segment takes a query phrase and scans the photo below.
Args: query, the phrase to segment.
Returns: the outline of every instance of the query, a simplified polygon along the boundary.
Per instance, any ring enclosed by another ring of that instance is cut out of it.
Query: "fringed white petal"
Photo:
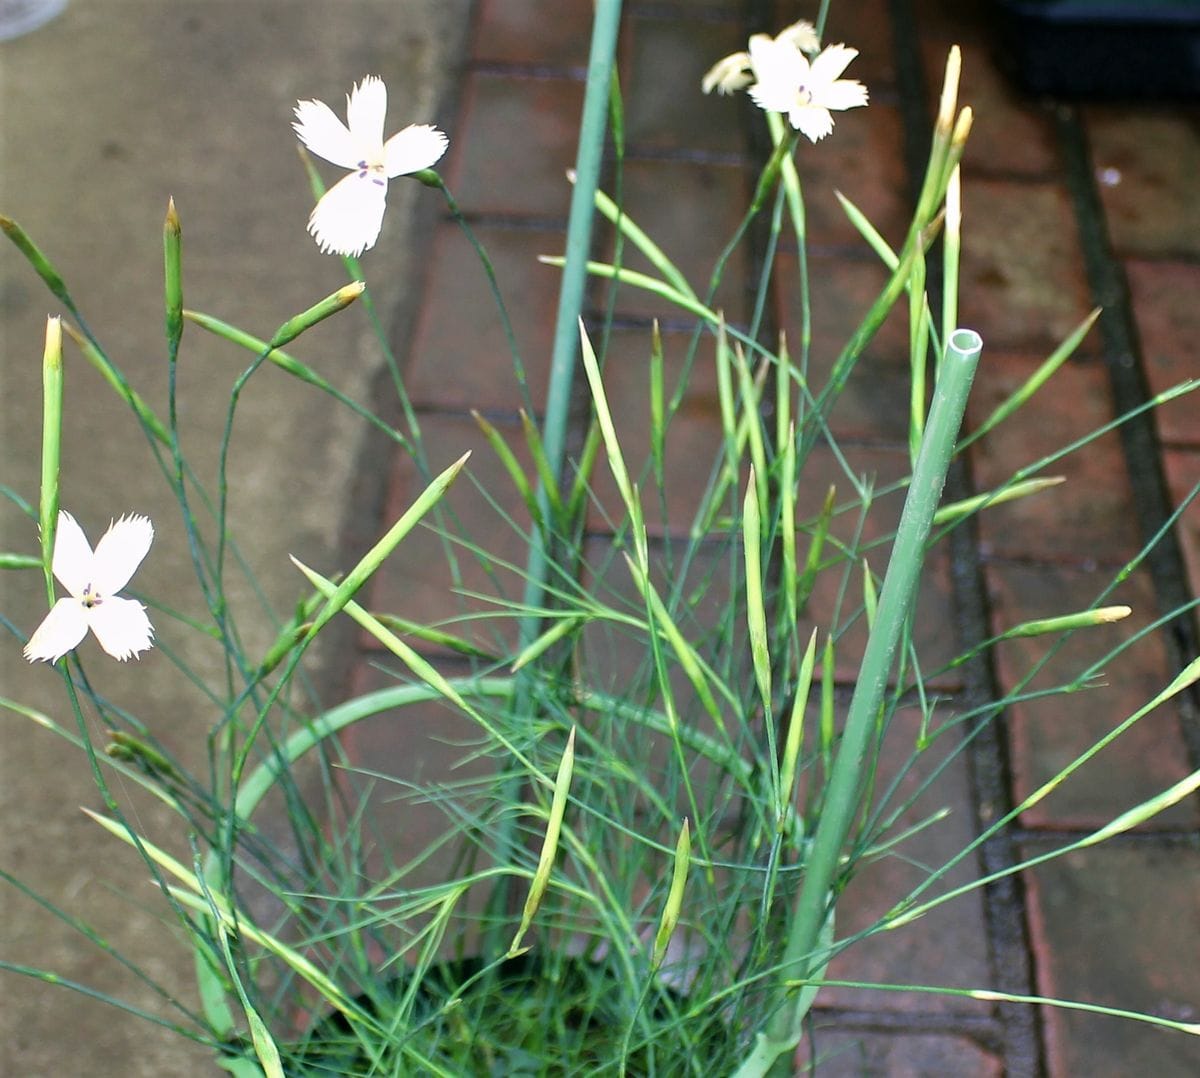
[[[373,156],[383,142],[383,135],[387,106],[387,90],[382,80],[376,76],[366,76],[347,96],[347,125],[355,142]]]
[[[356,257],[375,244],[381,229],[386,203],[387,182],[375,174],[355,172],[340,181],[326,192],[313,210],[308,223],[308,230],[314,237],[323,251]]]
[[[134,600],[106,596],[102,601],[88,611],[87,621],[104,651],[117,660],[124,661],[152,647],[153,628],[142,604]]]
[[[56,602],[23,649],[24,656],[29,662],[42,661],[54,662],[73,649],[80,643],[87,631],[88,619],[82,603],[73,598],[62,598]]]
[[[91,581],[94,569],[94,555],[83,531],[73,516],[64,510],[60,510],[57,521],[52,561],[52,572],[61,585],[72,595],[80,596]]]
[[[154,537],[154,529],[149,518],[139,515],[126,515],[113,523],[97,545],[93,559],[92,591],[106,597],[120,591],[129,581],[148,552]]]
[[[385,171],[389,179],[431,167],[444,155],[448,144],[448,137],[435,126],[412,124],[389,138],[384,145],[383,156]]]
[[[789,121],[792,127],[802,133],[815,143],[832,132],[834,125],[832,116],[828,109],[811,105],[797,105],[790,110]]]
[[[828,84],[839,78],[851,61],[859,54],[858,50],[842,44],[830,45],[813,59],[811,81],[814,86]]]
[[[348,169],[356,168],[362,159],[360,148],[348,129],[326,104],[317,100],[299,101],[294,110],[297,120],[292,126],[303,144],[314,154],[332,163]]]
[[[868,105],[868,91],[866,86],[856,80],[839,79],[821,90],[813,101],[829,109],[842,110]]]

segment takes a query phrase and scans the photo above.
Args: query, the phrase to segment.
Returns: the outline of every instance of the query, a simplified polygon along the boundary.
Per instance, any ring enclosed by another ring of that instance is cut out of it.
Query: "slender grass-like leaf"
[[[1200,787],[1200,771],[1195,771],[1160,793],[1119,815],[1107,824],[1079,840],[973,881],[969,884],[953,888],[925,903],[915,905],[915,898],[934,881],[927,879],[886,916],[884,927],[891,930],[918,918],[940,905],[979,887],[986,886],[1006,876],[1020,872],[1078,849],[1098,844],[1143,823],[1192,794]],[[1138,721],[1172,697],[1200,681],[1200,657],[1190,663],[1163,691],[1096,742],[1056,776],[1026,798],[994,826],[1002,826],[1037,803]],[[968,852],[969,848],[948,863],[947,869]]]
[[[952,523],[964,518],[981,509],[1030,496],[1064,483],[1066,479],[1062,476],[1037,478],[1009,484],[941,507],[934,516],[934,525],[940,526]]]
[[[597,359],[586,330],[581,319],[579,326],[584,370],[590,386],[597,422],[601,432],[610,470],[619,493],[631,518],[636,520],[641,514],[613,421]]]
[[[768,486],[769,471],[760,419],[761,392],[765,383],[765,369],[759,372],[758,378],[752,378],[745,356],[740,347],[735,345],[733,352],[742,403],[741,420],[745,427],[752,466],[756,481],[759,506],[767,506],[769,497]]]
[[[793,698],[780,770],[780,786],[781,796],[785,804],[795,804],[797,796],[796,782],[799,774],[799,762],[803,745],[805,715],[810,695],[815,662],[817,631],[815,627],[811,633],[800,663],[795,692]],[[781,814],[779,824],[781,830],[789,818],[789,814]],[[803,836],[795,834],[793,841],[797,844]]]
[[[554,625],[521,651],[510,668],[513,673],[532,662],[560,640],[569,635],[585,623],[586,619],[580,616],[565,616],[557,619]]]
[[[771,659],[768,648],[767,618],[763,592],[761,546],[763,541],[760,517],[758,488],[752,464],[743,507],[743,546],[746,582],[746,614],[751,656],[763,709],[768,740],[769,759],[774,763],[777,759],[774,744],[774,719],[772,710]]]
[[[625,559],[637,587],[646,600],[656,625],[671,646],[682,669],[704,707],[723,734],[727,736],[725,721],[709,683],[710,672],[673,620],[661,598],[639,565],[626,554]]]
[[[798,606],[799,584],[795,516],[796,512],[795,437],[794,424],[790,424],[777,449],[777,458],[780,462],[778,485],[780,511],[780,592],[784,600],[780,608],[781,629],[786,638],[790,638],[798,616]]]
[[[587,265],[587,273],[602,278],[609,279],[653,293],[684,310],[698,316],[708,323],[716,325],[718,321],[717,314],[700,302],[677,290],[664,281],[639,272],[605,263],[589,261]],[[566,259],[561,256],[539,255],[538,261],[547,265],[561,267],[565,265]]]
[[[265,1078],[285,1078],[282,1062],[277,1045],[259,1014],[249,1000],[230,947],[228,929],[198,866],[194,877],[209,908],[216,931],[219,945],[225,960],[225,968],[238,997],[251,1034],[251,1041]]]
[[[566,517],[570,520],[578,519],[584,503],[590,492],[591,477],[601,449],[604,443],[602,429],[594,416],[589,424],[575,472],[567,504]]]
[[[595,207],[608,221],[619,229],[621,233],[651,264],[677,292],[694,300],[698,297],[682,273],[666,254],[630,217],[623,206],[619,206],[605,193],[598,188],[595,193]],[[570,181],[574,185],[575,176],[573,170],[567,174]]]
[[[826,497],[811,533],[804,569],[796,585],[795,607],[799,610],[804,610],[812,593],[821,565],[826,540],[835,510],[836,488],[831,484],[827,490]]]
[[[553,516],[561,521],[562,511],[562,501],[558,486],[559,481],[555,470],[548,457],[536,424],[532,421],[524,409],[519,409],[519,416],[526,442],[540,481],[540,489],[545,491],[550,510]],[[534,520],[539,519],[539,514],[535,513]]]
[[[665,489],[665,443],[666,427],[664,407],[664,360],[663,345],[658,320],[652,322],[649,377],[650,437],[653,473],[657,489]]]
[[[49,605],[56,603],[52,563],[59,509],[59,479],[64,378],[62,347],[62,324],[60,318],[51,316],[47,318],[42,368],[43,394],[43,412],[39,517],[39,531],[46,589]]]
[[[1200,1036],[1200,1022],[1183,1022],[1147,1013],[1057,997],[1018,994],[990,990],[939,986],[834,980],[806,980],[797,984],[806,984],[816,988],[831,987],[887,992],[934,994],[993,1003],[1010,1003],[1056,1007],[1061,1009],[1128,1019],[1157,1027]]]
[[[540,523],[541,519],[535,487],[529,481],[519,461],[499,431],[477,411],[472,409],[470,413],[486,439],[505,469],[534,521]]]
[[[225,925],[263,947],[282,960],[295,972],[320,992],[325,1000],[351,1018],[357,1017],[354,1007],[337,986],[308,959],[269,933],[260,929],[241,911],[235,916],[223,898],[210,893],[212,907],[203,896],[203,888],[197,876],[180,862],[144,837],[139,837],[140,844],[156,865],[186,885],[186,890],[175,887],[170,888],[173,895],[184,905],[206,914],[214,910]],[[85,808],[81,810],[116,838],[132,846],[136,843],[125,827],[117,822]]]
[[[681,910],[690,862],[691,846],[689,821],[685,818],[676,844],[671,881],[656,934],[649,967],[654,971],[659,969],[666,956],[668,947],[678,922]]]
[[[984,436],[1019,410],[1053,375],[1071,356],[1095,323],[1101,313],[1101,308],[1095,308],[1088,315],[1062,342],[1028,379],[995,408],[978,428],[960,442],[956,451],[960,452],[967,446]]]
[[[521,920],[506,956],[511,958],[521,952],[521,943],[530,925],[548,885],[559,842],[574,767],[575,753],[575,729],[571,728],[556,776],[552,801],[547,820],[547,826],[538,863],[522,913]]]

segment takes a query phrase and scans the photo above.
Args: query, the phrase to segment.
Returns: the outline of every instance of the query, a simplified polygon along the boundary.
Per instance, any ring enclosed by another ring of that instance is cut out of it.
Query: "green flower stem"
[[[59,478],[63,397],[62,326],[60,318],[51,316],[47,320],[43,365],[43,427],[39,519],[42,560],[49,604],[53,606],[55,601],[52,562],[59,503]]]
[[[69,311],[78,318],[77,310],[62,278],[58,271],[17,222],[5,216],[0,216],[0,229],[26,258],[54,296],[60,300]]]
[[[171,437],[167,428],[144,400],[128,383],[119,370],[96,344],[93,340],[67,322],[63,327],[64,331],[80,349],[84,356],[123,400],[129,405],[148,434],[164,446],[171,446]]]
[[[342,404],[410,452],[415,452],[415,445],[369,409],[347,396],[301,361],[279,348],[272,348],[269,343],[208,314],[184,309],[181,315],[187,320],[214,334],[257,354],[266,353],[266,359],[284,371],[326,393]]]
[[[974,331],[958,330],[951,336],[936,387],[935,395],[880,597],[878,610],[868,641],[805,869],[781,973],[782,978],[810,978],[828,957],[817,942],[828,915],[829,897],[835,890],[838,865],[847,836],[860,809],[861,782],[896,652],[910,617],[928,538],[983,343]],[[771,1069],[773,1074],[791,1074],[790,1060],[782,1059]]]

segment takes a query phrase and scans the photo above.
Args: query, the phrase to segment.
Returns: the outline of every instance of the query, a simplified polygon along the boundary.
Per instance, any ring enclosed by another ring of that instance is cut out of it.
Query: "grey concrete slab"
[[[312,202],[289,123],[296,98],[318,97],[339,109],[351,84],[369,72],[383,76],[390,89],[389,132],[412,120],[445,122],[470,6],[468,0],[72,0],[64,14],[38,31],[0,44],[0,212],[19,221],[60,270],[92,327],[143,397],[165,415],[166,364],[162,333],[162,219],[171,194],[183,221],[185,303],[266,337],[287,318],[346,282],[339,258],[321,255],[303,227]],[[102,807],[82,754],[19,716],[0,710],[0,866],[89,921],[190,1008],[196,1003],[187,952],[167,924],[143,865],[82,815],[77,806]],[[363,426],[306,387],[268,367],[250,381],[237,416],[232,452],[231,510],[243,548],[269,599],[286,608],[300,591],[288,551],[318,566],[335,567],[363,442]],[[62,504],[76,515],[94,542],[113,516],[132,510],[152,516],[158,536],[135,584],[186,612],[201,609],[177,509],[135,423],[105,383],[68,342]],[[174,1035],[64,989],[0,973],[0,1074],[154,1076],[216,1072],[207,1053]],[[45,317],[60,308],[12,246],[0,240],[0,481],[36,503],[40,444],[40,360]],[[218,674],[221,660],[211,642],[162,616],[155,618],[162,645],[135,662],[117,665],[90,640],[80,650],[97,689],[144,719],[185,758],[202,765],[212,710],[168,658],[174,651],[203,673]],[[172,1019],[181,1019],[166,1000],[11,887],[0,884],[0,959],[44,967]],[[210,484],[230,387],[251,356],[189,326],[180,361],[181,426],[192,462]],[[384,319],[402,321],[419,288],[422,230],[439,208],[436,195],[412,182],[394,182],[381,243],[362,260]],[[351,309],[295,344],[293,351],[352,396],[365,397],[381,362],[363,311]],[[17,640],[0,634],[0,693],[71,723],[63,686],[51,669],[24,664]],[[29,633],[46,610],[42,581],[34,572],[0,574],[0,612]],[[0,503],[0,550],[36,553],[37,537],[27,517]],[[271,637],[246,588],[233,589],[252,651]],[[159,839],[172,833],[162,807],[139,801],[139,824]],[[102,738],[101,721],[88,714],[94,736]]]

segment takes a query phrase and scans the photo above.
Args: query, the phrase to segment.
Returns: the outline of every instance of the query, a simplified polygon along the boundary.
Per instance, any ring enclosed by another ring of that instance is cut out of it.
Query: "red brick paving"
[[[543,401],[559,274],[534,258],[560,249],[568,191],[561,174],[573,155],[592,4],[587,0],[558,4],[553,19],[534,0],[484,0],[478,5],[466,89],[453,131],[450,183],[494,260],[529,375],[529,396],[516,391],[504,337],[479,266],[454,224],[443,223],[434,236],[426,301],[404,361],[435,471],[469,447],[478,448],[470,469],[501,505],[499,513],[462,480],[449,499],[474,532],[522,549],[501,516],[529,524],[522,505],[465,411],[487,412],[522,454],[514,408]],[[1050,110],[1024,100],[998,72],[978,4],[921,2],[918,29],[932,102],[949,43],[964,49],[963,102],[975,105],[977,122],[965,164],[962,320],[982,332],[986,349],[968,422],[978,424],[1093,306]],[[1198,811],[1195,801],[1182,804],[1118,846],[1091,850],[1028,874],[1028,913],[1037,992],[1147,1009],[1194,1022],[1200,1015]],[[620,53],[629,149],[625,193],[630,214],[661,243],[702,293],[715,254],[736,223],[753,170],[743,139],[744,101],[701,97],[697,84],[707,65],[745,40],[733,0],[628,6]],[[1187,109],[1096,107],[1084,112],[1112,242],[1128,278],[1152,390],[1199,374],[1200,134]],[[903,236],[907,200],[888,3],[835,5],[827,38],[862,48],[856,74],[870,84],[873,107],[840,116],[832,138],[799,154],[809,213],[815,319],[810,369],[817,382],[884,280],[832,197],[838,186],[897,244]],[[1046,470],[1069,477],[1066,485],[981,515],[981,543],[994,628],[1085,606],[1141,544],[1123,448],[1111,435]],[[997,1075],[1007,1072],[990,1007],[970,1000],[836,990],[818,1000],[816,1052],[838,1051],[820,1074]],[[1013,799],[1020,799],[1169,680],[1170,660],[1157,638],[1143,641],[1108,666],[1108,688],[1014,707],[1008,717]],[[1177,707],[1168,704],[1107,750],[1099,763],[1024,815],[1025,853],[1036,854],[1152,794],[1190,771]],[[1096,332],[1020,415],[974,446],[973,481],[983,490],[1114,416]],[[875,936],[837,962],[839,977],[986,987],[995,979],[979,892],[897,932]],[[905,471],[907,328],[897,311],[868,348],[830,425],[879,484]],[[1115,1019],[1048,1010],[1043,1017],[1050,1075],[1191,1075],[1200,1071],[1200,1041]],[[708,474],[688,465],[708,457],[719,431],[709,343],[668,448],[673,530]],[[464,602],[447,598],[435,536],[425,531],[377,579],[371,605],[410,618],[454,616]],[[645,422],[644,334],[622,328],[610,359],[609,390],[632,449]],[[1166,473],[1176,499],[1200,479],[1200,410],[1191,397],[1159,415]],[[935,863],[970,839],[972,783],[961,758],[932,799],[955,809],[949,819],[918,836],[910,856]],[[905,860],[878,860],[850,885],[839,928],[846,932],[883,909],[921,873]],[[1137,607],[1133,620],[1076,637],[1065,654],[1071,666],[1091,660],[1155,615],[1153,584],[1140,573],[1111,598]],[[955,653],[948,572],[931,572],[919,623],[943,659]],[[800,337],[795,262],[785,242],[778,265],[776,315],[796,351]],[[1028,639],[998,651],[1000,686],[1010,687],[1046,645]],[[350,755],[382,766],[397,749],[381,726],[349,738]],[[1194,590],[1200,583],[1200,510],[1192,509],[1178,529]],[[625,289],[618,298],[620,317],[680,316],[655,297]],[[418,486],[416,471],[397,456],[387,512],[407,506]],[[492,582],[467,556],[463,583],[473,590],[519,595],[517,574]],[[717,300],[740,318],[747,262],[734,261]],[[687,334],[665,333],[668,372],[681,364]],[[813,505],[834,477],[816,453]],[[606,472],[595,476],[600,505],[616,506]],[[1187,831],[1193,845],[1170,845],[1161,828]],[[482,621],[461,631],[484,643],[492,626]],[[946,1029],[922,1027],[931,1014],[948,1016]],[[776,29],[798,15],[782,4]],[[959,870],[966,879],[979,870],[969,858]]]
[[[1030,917],[1044,994],[1147,1010],[1177,1021],[1200,1022],[1200,1006],[1196,991],[1196,942],[1200,935],[1200,854],[1194,846],[1181,848],[1144,843],[1133,846],[1118,844],[1083,850],[1030,872]],[[1131,1075],[1195,1075],[1198,1058],[1194,1039],[1145,1026],[1084,1013],[1049,1009],[1045,1014],[1051,1074],[1126,1078]],[[1035,857],[1048,847],[1032,842],[1024,852]]]

